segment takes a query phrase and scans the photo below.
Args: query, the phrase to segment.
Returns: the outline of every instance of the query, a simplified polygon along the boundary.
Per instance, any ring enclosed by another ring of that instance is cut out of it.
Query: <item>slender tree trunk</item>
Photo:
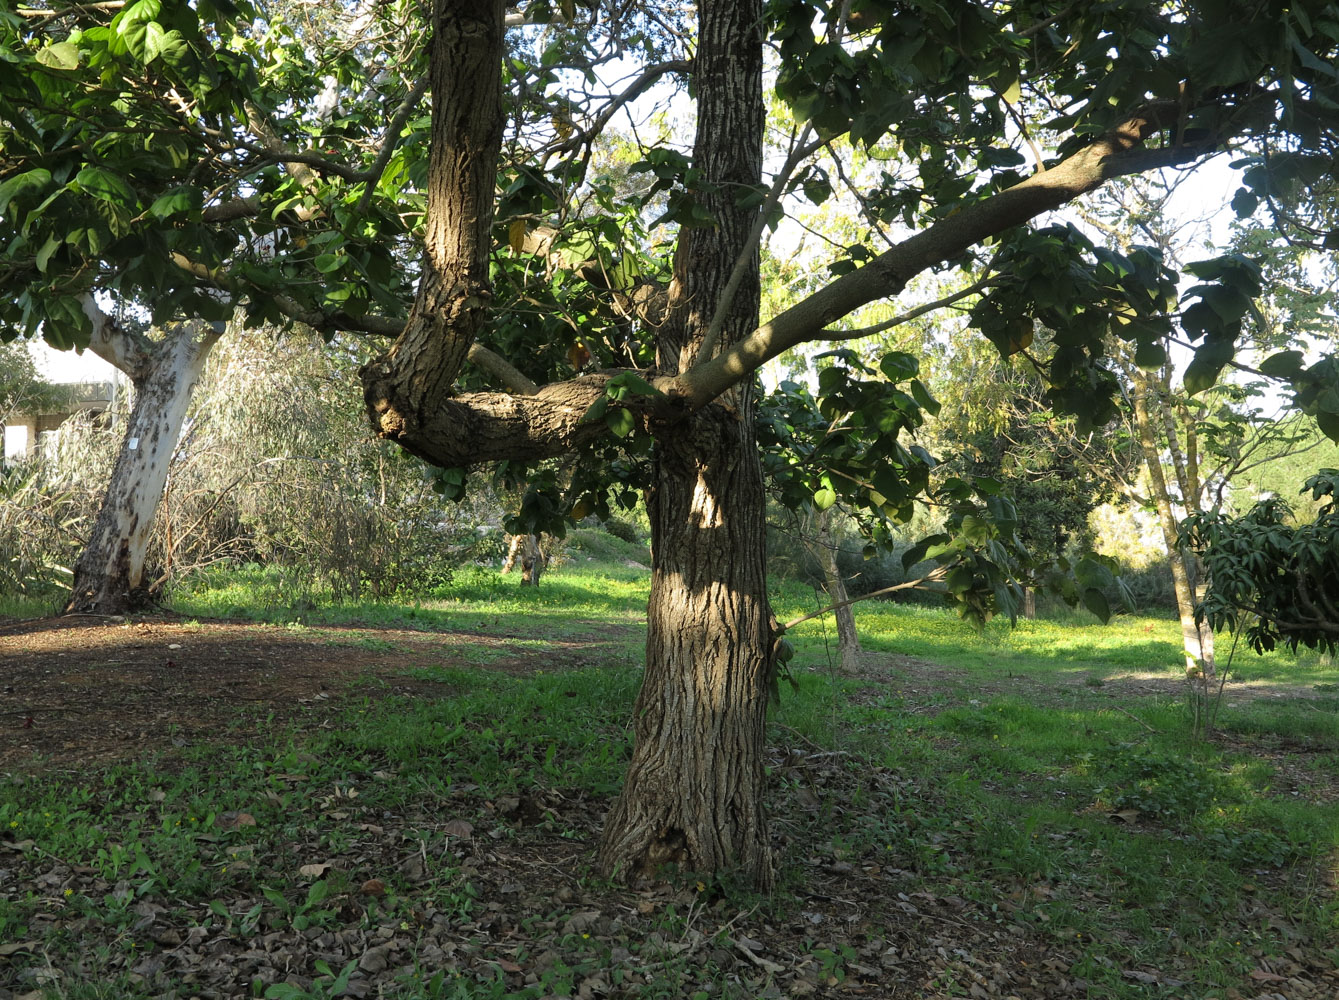
[[[1201,676],[1206,681],[1215,675],[1212,629],[1206,624],[1197,624],[1194,615],[1196,600],[1184,554],[1178,544],[1178,525],[1162,466],[1162,459],[1148,405],[1148,396],[1153,388],[1150,378],[1137,372],[1134,399],[1136,425],[1150,481],[1150,486],[1162,530],[1173,581],[1181,627],[1187,676]]]
[[[75,565],[69,612],[122,613],[144,605],[149,597],[145,579],[145,561],[153,525],[194,386],[220,332],[190,323],[174,326],[140,358],[131,375],[136,395],[119,455],[113,469],[106,496],[84,551]]]
[[[1029,586],[1023,587],[1023,604],[1022,609],[1023,617],[1028,620],[1034,620],[1036,617],[1036,591],[1035,587]]]
[[[657,430],[654,487],[647,496],[652,532],[653,561],[645,675],[635,710],[633,754],[624,788],[607,819],[599,859],[604,871],[637,878],[671,862],[705,873],[734,868],[766,889],[774,879],[767,825],[762,803],[764,730],[774,624],[766,595],[764,494],[754,429],[752,385],[747,382],[688,418]],[[703,171],[703,201],[717,225],[683,229],[676,259],[669,317],[658,342],[658,369],[673,374],[690,366],[705,337],[735,262],[744,254],[750,265],[721,327],[720,344],[732,344],[755,328],[759,301],[757,253],[749,231],[756,211],[738,207],[738,192],[760,182],[762,129],[760,8],[756,0],[703,0],[699,7],[699,47],[693,74],[699,113],[693,166]]]
[[[846,603],[849,597],[837,560],[837,550],[832,529],[832,508],[822,511],[814,511],[815,538],[809,549],[818,561],[823,572],[826,592],[830,603],[838,606],[834,612],[838,642],[840,669],[843,673],[855,673],[859,671],[861,649],[852,606]]]

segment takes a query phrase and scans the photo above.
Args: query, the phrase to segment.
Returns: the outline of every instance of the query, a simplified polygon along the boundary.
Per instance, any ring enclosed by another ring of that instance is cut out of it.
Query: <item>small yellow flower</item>
[[[71,888],[67,888],[64,890],[64,894],[67,898],[73,895],[74,890]]]
[[[17,820],[9,822],[9,828],[17,828],[19,824]]]

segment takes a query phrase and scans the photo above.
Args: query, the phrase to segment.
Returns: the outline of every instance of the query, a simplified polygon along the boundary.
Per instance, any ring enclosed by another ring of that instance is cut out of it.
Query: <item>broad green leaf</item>
[[[146,65],[158,57],[161,53],[166,32],[159,23],[151,21],[145,24],[143,39],[143,60]]]
[[[1195,395],[1211,387],[1216,383],[1223,368],[1234,356],[1234,343],[1230,338],[1210,337],[1198,348],[1183,377],[1183,384],[1186,392]]]
[[[825,487],[816,491],[813,495],[813,502],[815,509],[821,512],[829,509],[836,501],[837,497],[835,491],[830,488]]]
[[[1093,588],[1086,588],[1082,594],[1082,600],[1084,605],[1105,624],[1109,622],[1111,613],[1108,601],[1101,591]]]
[[[1158,369],[1167,361],[1167,353],[1165,348],[1161,343],[1154,341],[1141,341],[1136,344],[1135,362],[1138,367],[1145,371],[1153,371]]]
[[[64,242],[63,238],[52,233],[36,255],[35,261],[39,272],[45,273],[51,256]]]
[[[1325,435],[1335,442],[1339,442],[1339,414],[1326,411],[1319,411],[1315,418],[1318,426]]]
[[[627,437],[635,428],[635,418],[631,410],[623,407],[617,407],[606,412],[605,421],[611,432],[620,437]]]
[[[201,207],[202,197],[198,188],[183,186],[174,189],[156,199],[149,208],[149,215],[157,219],[164,220],[177,216],[194,214]]]
[[[917,379],[913,379],[910,384],[911,393],[920,407],[932,416],[937,416],[941,410],[941,404],[932,397],[924,385]]]
[[[80,54],[77,45],[68,41],[62,41],[51,45],[37,52],[35,57],[37,62],[51,69],[63,71],[69,71],[78,68],[80,61]]]
[[[1296,350],[1289,350],[1280,352],[1270,356],[1260,363],[1259,370],[1266,375],[1273,377],[1291,377],[1300,373],[1305,359],[1303,352]]]
[[[881,359],[879,367],[888,378],[896,382],[915,376],[919,371],[919,361],[913,356],[904,352],[890,352]]]
[[[121,177],[107,170],[91,166],[85,166],[75,178],[75,184],[83,191],[105,201],[133,206],[136,201],[135,191]]]
[[[15,176],[0,184],[0,215],[5,214],[11,202],[15,196],[28,189],[42,189],[51,182],[52,178],[50,171],[43,168],[37,168]]]

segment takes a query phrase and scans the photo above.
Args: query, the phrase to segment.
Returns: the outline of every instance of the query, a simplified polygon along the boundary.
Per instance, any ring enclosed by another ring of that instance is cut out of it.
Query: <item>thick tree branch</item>
[[[153,342],[141,334],[126,330],[118,326],[110,316],[105,313],[97,303],[91,291],[81,296],[81,307],[93,326],[89,347],[95,354],[131,378],[132,382],[138,383],[147,373],[152,360]]]
[[[912,277],[932,266],[955,257],[987,237],[998,234],[1086,194],[1112,178],[1164,166],[1189,163],[1213,151],[1220,143],[1216,137],[1198,143],[1152,149],[1142,146],[1146,138],[1175,124],[1176,106],[1167,102],[1150,106],[1086,148],[1055,165],[995,195],[965,207],[888,250],[863,267],[840,278],[784,312],[730,348],[675,378],[672,392],[694,409],[700,408],[771,359],[793,347],[818,337],[826,326],[875,299],[898,294]]]
[[[434,465],[451,468],[503,460],[529,461],[563,455],[608,433],[604,420],[581,421],[592,405],[604,396],[607,383],[618,372],[603,372],[541,387],[533,395],[490,392],[466,393],[450,397],[414,427],[410,416],[387,401],[397,391],[393,381],[386,385],[376,364],[364,368],[365,397],[380,434]]]

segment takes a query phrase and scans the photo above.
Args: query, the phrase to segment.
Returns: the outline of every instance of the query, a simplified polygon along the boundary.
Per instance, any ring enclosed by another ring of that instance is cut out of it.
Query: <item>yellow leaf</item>
[[[1021,98],[1021,83],[1020,79],[1015,78],[1011,84],[1001,93],[1003,100],[1009,104],[1013,105],[1018,103]]]
[[[556,112],[552,117],[552,123],[560,141],[565,141],[573,133],[573,127],[570,119],[565,115]]]
[[[525,219],[515,219],[509,224],[508,234],[509,244],[514,253],[520,254],[524,248],[527,231],[527,225]]]

